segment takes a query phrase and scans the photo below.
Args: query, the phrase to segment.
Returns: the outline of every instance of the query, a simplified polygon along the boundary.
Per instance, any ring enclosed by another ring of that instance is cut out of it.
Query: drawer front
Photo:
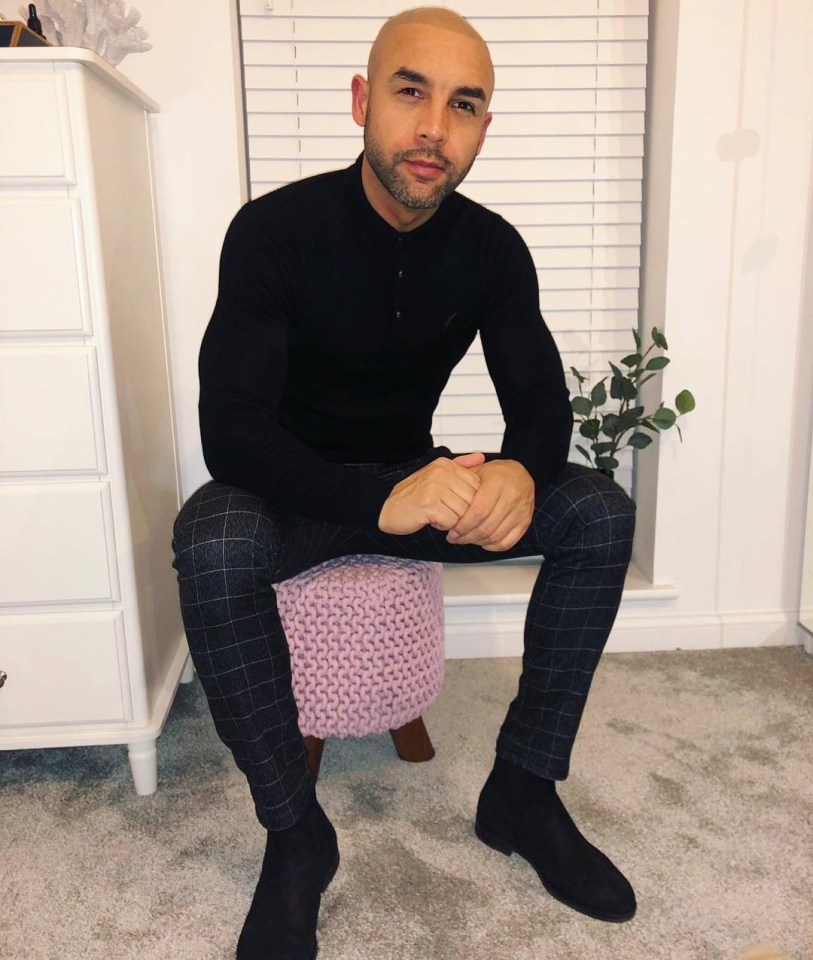
[[[18,198],[0,200],[0,262],[2,266],[2,284],[0,298],[0,333],[28,335],[62,333],[71,334],[90,333],[91,329],[87,274],[80,206],[77,200]]]
[[[16,616],[0,616],[0,669],[8,675],[0,692],[0,728],[67,723],[94,723],[127,719],[127,700],[122,691],[120,660],[124,664],[124,636],[121,612],[104,613]]]
[[[0,604],[30,604],[119,599],[109,491],[104,483],[66,483],[19,485],[0,485]]]
[[[94,348],[70,347],[0,348],[0,473],[46,473],[56,471],[102,472],[105,467],[98,374]]]
[[[72,184],[76,181],[70,137],[70,129],[65,81],[63,76],[56,74],[49,76],[23,76],[5,71],[1,74],[0,91],[0,128],[3,132],[0,142],[0,184],[11,185],[46,184]]]

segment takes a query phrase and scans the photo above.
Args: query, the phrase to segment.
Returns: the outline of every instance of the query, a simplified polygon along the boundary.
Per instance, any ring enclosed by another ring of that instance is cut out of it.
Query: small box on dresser
[[[0,50],[0,265],[0,653],[0,749],[127,743],[136,791],[145,795],[156,790],[156,742],[180,680],[191,676],[171,563],[171,526],[180,502],[150,151],[150,116],[158,107],[122,75],[88,50],[65,48]]]

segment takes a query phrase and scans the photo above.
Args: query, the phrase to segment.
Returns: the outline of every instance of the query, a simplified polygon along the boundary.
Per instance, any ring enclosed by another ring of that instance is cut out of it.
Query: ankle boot
[[[316,927],[322,892],[326,890],[338,869],[339,854],[335,830],[315,797],[304,816],[292,827],[282,831],[268,831],[266,848],[260,876],[248,914],[237,944],[236,960],[314,960],[317,953]]]
[[[557,794],[554,781],[542,779],[510,762],[498,757],[480,795],[475,826],[476,835],[485,844],[509,856],[515,852],[531,864],[547,892],[566,905],[592,918],[612,922],[630,921],[636,911],[636,901],[632,886],[608,858],[582,836]]]

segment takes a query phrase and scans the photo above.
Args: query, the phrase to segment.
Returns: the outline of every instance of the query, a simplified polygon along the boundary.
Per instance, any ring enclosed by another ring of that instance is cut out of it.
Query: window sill
[[[444,565],[444,591],[446,607],[515,604],[527,602],[540,566],[539,562],[525,563],[512,562],[496,563]],[[633,564],[628,571],[622,601],[626,607],[628,603],[673,600],[679,595],[675,584],[651,584]]]

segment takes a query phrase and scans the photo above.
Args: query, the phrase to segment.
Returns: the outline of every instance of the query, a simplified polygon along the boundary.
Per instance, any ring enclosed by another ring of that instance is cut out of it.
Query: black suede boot
[[[282,831],[268,831],[267,844],[260,876],[248,914],[237,944],[236,960],[314,960],[317,954],[316,926],[322,893],[326,890],[338,869],[339,854],[335,830],[315,797],[311,805],[303,817],[292,827]]]
[[[612,922],[630,921],[636,910],[636,900],[631,885],[609,859],[582,836],[556,793],[555,782],[540,778],[512,763],[498,757],[479,798],[475,828],[477,837],[489,846],[509,856],[515,851],[534,867],[545,889],[564,904],[592,918]]]

